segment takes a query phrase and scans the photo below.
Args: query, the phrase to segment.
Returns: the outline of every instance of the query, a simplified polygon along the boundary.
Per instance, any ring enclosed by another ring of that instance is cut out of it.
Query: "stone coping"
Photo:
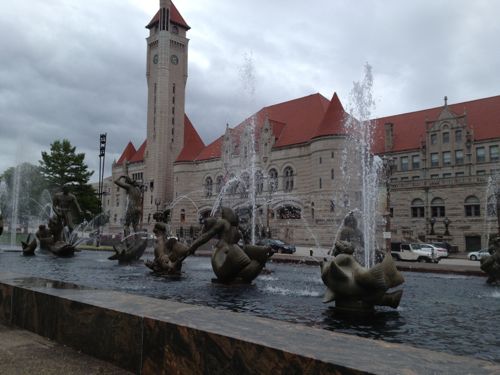
[[[82,287],[74,284],[8,273],[0,273],[0,321],[15,325],[114,364],[138,374],[186,374],[190,373],[221,374],[332,374],[500,374],[500,365],[485,361],[349,335],[229,311],[112,291]]]

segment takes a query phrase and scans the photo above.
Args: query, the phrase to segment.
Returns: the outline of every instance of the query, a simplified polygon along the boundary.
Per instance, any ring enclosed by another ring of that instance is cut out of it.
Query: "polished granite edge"
[[[199,372],[210,368],[210,374],[222,367],[242,374],[259,372],[302,373],[377,373],[382,374],[419,373],[456,373],[485,374],[500,373],[500,365],[485,361],[354,336],[229,311],[112,291],[92,289],[69,283],[5,273],[0,273],[0,320],[11,323],[138,373],[176,373]]]

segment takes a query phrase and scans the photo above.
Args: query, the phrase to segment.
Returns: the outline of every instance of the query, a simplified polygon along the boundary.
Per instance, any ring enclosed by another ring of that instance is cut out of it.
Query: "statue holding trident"
[[[114,181],[114,183],[125,190],[127,194],[127,206],[125,215],[124,232],[124,236],[126,237],[130,235],[130,227],[131,225],[135,234],[138,230],[141,217],[142,213],[142,196],[140,187],[138,183],[125,175],[123,175]]]

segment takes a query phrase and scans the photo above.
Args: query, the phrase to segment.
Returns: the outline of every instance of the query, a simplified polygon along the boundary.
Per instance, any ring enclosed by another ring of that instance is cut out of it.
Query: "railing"
[[[391,182],[391,188],[394,189],[419,188],[454,185],[483,184],[487,184],[488,180],[488,174],[483,176],[465,176],[445,178],[429,179],[402,181]]]

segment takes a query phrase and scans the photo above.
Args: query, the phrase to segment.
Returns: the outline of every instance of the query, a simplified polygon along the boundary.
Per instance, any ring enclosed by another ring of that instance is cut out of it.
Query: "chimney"
[[[389,122],[384,124],[385,132],[385,151],[387,152],[392,151],[393,147],[393,138],[394,140],[393,128],[394,124]]]

